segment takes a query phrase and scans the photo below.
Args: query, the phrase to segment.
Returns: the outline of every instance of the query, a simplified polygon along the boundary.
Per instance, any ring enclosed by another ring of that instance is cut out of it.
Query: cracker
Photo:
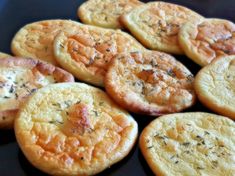
[[[107,92],[116,102],[130,111],[137,113],[156,116],[169,113],[181,111],[194,104],[196,97],[193,88],[193,83],[194,77],[186,67],[171,56],[167,54],[155,51],[146,51],[144,52],[133,52],[129,54],[124,53],[116,56],[111,62],[108,69],[105,79],[105,88]]]
[[[191,175],[195,176],[208,175],[219,176],[223,175],[230,176],[234,175],[235,171],[234,163],[235,149],[235,123],[231,120],[225,117],[213,114],[198,112],[194,112],[192,113],[182,113],[167,115],[158,118],[151,122],[142,132],[139,142],[141,151],[150,167],[156,175],[180,176],[185,175]]]
[[[222,56],[235,55],[235,24],[227,20],[219,19],[206,19],[202,20],[192,22],[192,21],[185,24],[181,29],[179,33],[179,41],[182,48],[188,57],[198,64],[204,66],[208,64],[213,60],[217,58]]]
[[[130,31],[142,44],[151,49],[158,50],[170,53],[177,54],[183,54],[183,51],[179,45],[178,40],[178,33],[180,28],[185,22],[189,21],[196,21],[203,18],[203,17],[191,10],[185,7],[179,5],[163,2],[151,2],[140,6],[134,9],[130,12],[122,16],[121,20],[123,23]]]
[[[15,134],[20,147],[28,160],[37,168],[51,175],[93,175],[104,170],[125,157],[129,153],[135,142],[137,137],[137,124],[133,118],[125,111],[114,104],[106,94],[101,90],[82,83],[61,83],[48,86],[37,91],[22,108],[15,122]]]
[[[56,82],[73,82],[74,80],[73,76],[69,73],[61,69],[47,63],[31,59],[10,57],[4,59],[0,59],[0,128],[8,128],[8,129],[13,127],[13,123],[17,113],[22,103],[24,103],[28,97],[40,88]]]
[[[122,24],[119,21],[119,17],[123,14],[129,12],[134,8],[142,4],[144,4],[143,3],[137,0],[89,0],[85,2],[78,8],[79,9],[77,13],[82,22],[87,24],[108,28],[112,28],[116,29],[119,28],[123,28]]]

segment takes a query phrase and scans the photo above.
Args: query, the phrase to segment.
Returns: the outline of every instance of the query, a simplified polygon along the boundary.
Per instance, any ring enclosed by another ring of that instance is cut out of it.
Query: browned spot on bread
[[[69,115],[67,119],[71,126],[72,133],[76,133],[83,134],[86,130],[90,130],[91,126],[90,125],[89,119],[88,108],[85,104],[81,103],[80,103],[72,106],[69,111],[68,114]]]

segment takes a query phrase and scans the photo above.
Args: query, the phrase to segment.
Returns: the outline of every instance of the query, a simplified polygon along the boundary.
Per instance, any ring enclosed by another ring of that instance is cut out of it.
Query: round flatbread
[[[228,56],[218,59],[214,60],[212,63],[206,66],[202,69],[199,72],[196,76],[195,83],[194,85],[196,93],[200,101],[206,106],[212,110],[218,113],[229,117],[235,120],[235,81],[234,83],[235,77],[235,56]]]
[[[158,50],[170,53],[177,54],[183,54],[183,52],[179,45],[178,40],[178,33],[180,28],[185,22],[189,21],[197,21],[203,17],[191,10],[185,7],[174,4],[163,2],[152,2],[145,4],[138,7],[133,10],[120,18],[123,23],[130,31],[142,44],[151,49]]]
[[[151,122],[142,132],[139,143],[141,151],[150,167],[156,175],[160,176],[163,175],[174,176],[191,175],[195,176],[208,175],[219,176],[224,175],[229,176],[233,176],[235,172],[235,163],[234,159],[235,155],[235,123],[231,120],[225,117],[213,114],[205,113],[196,112],[192,113],[181,113],[162,116]]]
[[[188,57],[198,64],[202,66],[209,64],[212,60],[222,56],[235,55],[235,24],[229,21],[220,19],[203,19],[205,20],[200,20],[192,22],[192,21],[185,24],[181,29],[179,33],[179,41],[182,48]]]
[[[0,128],[8,129],[13,127],[13,123],[17,113],[22,103],[26,101],[27,97],[29,96],[40,88],[56,82],[73,82],[74,80],[73,76],[69,73],[61,69],[49,64],[37,60],[22,58],[8,57],[10,58],[0,59]]]
[[[194,104],[195,100],[195,94],[193,88],[193,82],[194,78],[190,71],[183,65],[171,56],[167,54],[155,51],[148,51],[144,52],[133,52],[129,54],[124,53],[116,56],[109,65],[105,80],[105,88],[108,93],[116,102],[130,111],[137,113],[146,114],[156,116],[163,114],[181,111],[182,110]]]
[[[55,36],[62,30],[64,30],[78,27],[80,23],[74,22],[76,21],[66,20],[46,20],[44,21],[40,21],[25,25],[16,33],[12,41],[11,46],[12,53],[17,56],[28,57],[36,58],[50,63],[54,65],[58,65],[55,58],[54,59],[53,48],[53,41]]]
[[[30,98],[21,110],[18,117],[15,121],[15,134],[20,147],[27,158],[34,166],[51,175],[93,175],[104,170],[125,157],[129,153],[135,142],[137,137],[137,124],[133,118],[125,111],[116,106],[103,91],[82,83],[62,83],[51,85],[39,90]]]
[[[109,62],[113,57],[115,55],[122,52],[128,52],[142,50],[146,49],[140,44],[132,37],[126,33],[116,30],[107,29],[85,25],[82,25],[79,30],[72,31],[62,32],[55,38],[54,43],[54,52],[57,60],[60,65],[65,69],[72,73],[77,79],[99,86],[103,86],[103,82]]]
[[[102,27],[108,28],[112,28],[116,29],[118,28],[122,28],[122,26],[119,20],[120,15],[129,12],[134,8],[142,4],[144,4],[143,3],[137,0],[88,0],[79,7],[77,12],[79,17],[83,23],[89,24]]]
[[[4,58],[11,57],[11,55],[1,52],[0,53],[0,58]]]

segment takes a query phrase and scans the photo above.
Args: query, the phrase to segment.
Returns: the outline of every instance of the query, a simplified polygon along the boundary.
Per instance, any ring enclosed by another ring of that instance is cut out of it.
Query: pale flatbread
[[[84,23],[93,25],[108,28],[112,28],[116,29],[119,28],[123,28],[122,24],[119,22],[119,18],[121,15],[131,11],[133,8],[137,7],[143,3],[137,0],[89,0],[85,2],[78,8],[78,15],[82,22]]]
[[[235,153],[235,123],[231,120],[225,117],[213,114],[196,112],[191,113],[181,113],[162,116],[151,122],[143,131],[140,137],[140,141],[139,142],[141,151],[150,167],[157,176],[161,176],[165,175],[170,176],[200,176],[204,175],[217,176],[234,176],[235,170],[235,159],[234,161]]]
[[[196,76],[195,82],[194,84],[195,90],[199,99],[202,103],[213,111],[217,112],[218,113],[229,117],[235,120],[235,56],[225,56],[227,57],[222,57],[213,61],[208,65],[199,71],[199,72]]]

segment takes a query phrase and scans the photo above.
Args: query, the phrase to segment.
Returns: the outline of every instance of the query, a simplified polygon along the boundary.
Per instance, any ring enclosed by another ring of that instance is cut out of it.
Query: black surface
[[[24,25],[31,22],[47,19],[59,19],[57,18],[66,19],[79,20],[76,15],[77,7],[84,1],[74,0],[0,0],[0,51],[10,53],[10,42],[15,33]],[[46,175],[38,170],[29,163],[24,156],[16,143],[13,130],[4,131],[0,129],[0,176],[42,176]],[[224,18],[235,22],[235,0],[168,0],[166,1],[186,6],[207,17],[211,17]],[[151,176],[153,174],[147,165],[137,145],[136,145],[130,154],[122,161],[112,166],[105,171],[99,174],[99,176]],[[182,62],[195,74],[196,74],[200,67],[198,66],[184,56],[176,56],[176,58]],[[133,115],[139,124],[139,132],[154,118],[137,115]],[[196,105],[186,111],[208,111],[198,102]]]

